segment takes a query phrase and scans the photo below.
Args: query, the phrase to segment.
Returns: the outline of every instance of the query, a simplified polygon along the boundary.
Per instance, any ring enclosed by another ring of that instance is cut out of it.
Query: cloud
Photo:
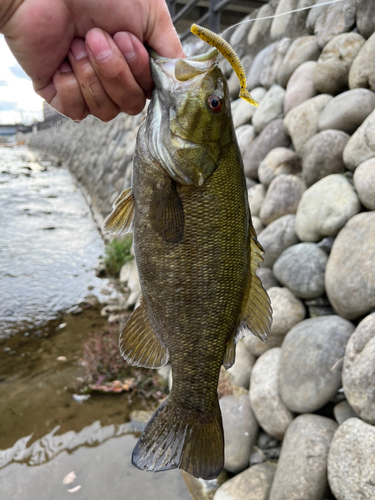
[[[19,78],[30,80],[29,76],[25,73],[23,69],[17,63],[16,65],[9,67],[9,69],[13,74],[14,75]]]
[[[17,111],[19,110],[19,106],[17,102],[7,101],[0,101],[0,112],[3,111]]]
[[[5,80],[0,80],[0,86],[7,86],[9,85],[7,81]]]

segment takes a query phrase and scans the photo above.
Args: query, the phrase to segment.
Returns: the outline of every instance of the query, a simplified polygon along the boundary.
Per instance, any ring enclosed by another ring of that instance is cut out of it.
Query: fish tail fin
[[[187,411],[175,404],[168,397],[156,411],[152,417],[134,449],[131,462],[140,469],[157,472],[177,468],[182,469],[196,477],[207,479],[215,479],[220,473],[224,464],[224,440],[221,413],[218,401],[215,410],[211,413],[202,415],[196,412]]]

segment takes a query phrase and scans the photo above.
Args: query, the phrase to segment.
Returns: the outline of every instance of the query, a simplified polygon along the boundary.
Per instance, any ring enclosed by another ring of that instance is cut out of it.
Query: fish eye
[[[218,112],[220,111],[222,107],[221,98],[214,94],[213,94],[209,96],[208,101],[208,107],[214,112]]]

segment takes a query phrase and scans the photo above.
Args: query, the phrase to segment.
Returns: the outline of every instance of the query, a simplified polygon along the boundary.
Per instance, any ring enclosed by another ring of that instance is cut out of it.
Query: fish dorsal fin
[[[126,234],[132,232],[133,228],[134,214],[134,198],[131,187],[122,192],[120,196],[116,200],[113,205],[113,210],[103,223],[102,227],[103,231],[113,234]]]
[[[240,327],[242,331],[242,336],[247,333],[243,329],[249,328],[257,337],[266,343],[272,324],[272,310],[269,297],[256,273],[259,264],[263,259],[262,255],[264,251],[257,239],[255,231],[251,223],[250,228],[251,266],[250,281],[247,293],[244,299]]]
[[[251,269],[248,287],[244,299],[238,326],[227,342],[223,362],[224,367],[228,369],[234,364],[237,342],[247,334],[253,333],[263,341],[266,342],[271,328],[272,320],[272,310],[267,292],[264,289],[259,278],[256,274],[256,270],[263,259],[263,250],[257,239],[255,231],[251,223],[250,226],[250,249]]]
[[[147,312],[146,303],[142,297],[141,297],[139,306],[133,312],[120,335],[119,344],[121,354],[126,361],[135,366],[139,366],[149,368],[158,368],[165,365],[168,362],[169,356],[168,350],[152,327]]]
[[[183,206],[175,185],[169,178],[167,182],[155,187],[152,195],[152,199],[150,209],[150,216],[152,227],[160,237],[168,243],[178,243],[183,239],[184,225],[184,217]]]

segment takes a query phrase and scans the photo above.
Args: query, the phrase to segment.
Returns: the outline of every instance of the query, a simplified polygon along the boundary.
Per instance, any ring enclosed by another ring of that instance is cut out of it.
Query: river
[[[0,496],[1,500],[59,500],[71,495],[83,500],[120,499],[186,500],[190,498],[179,470],[155,474],[138,471],[130,462],[131,452],[136,442],[135,427],[128,421],[131,410],[147,409],[145,403],[127,394],[94,394],[84,403],[74,398],[74,394],[85,372],[79,361],[82,356],[83,344],[89,332],[102,330],[108,322],[100,313],[101,307],[76,308],[88,293],[96,295],[100,301],[117,294],[107,279],[98,278],[94,273],[105,247],[82,193],[67,170],[52,158],[24,146],[0,147]],[[72,471],[76,477],[70,484],[62,480]]]

